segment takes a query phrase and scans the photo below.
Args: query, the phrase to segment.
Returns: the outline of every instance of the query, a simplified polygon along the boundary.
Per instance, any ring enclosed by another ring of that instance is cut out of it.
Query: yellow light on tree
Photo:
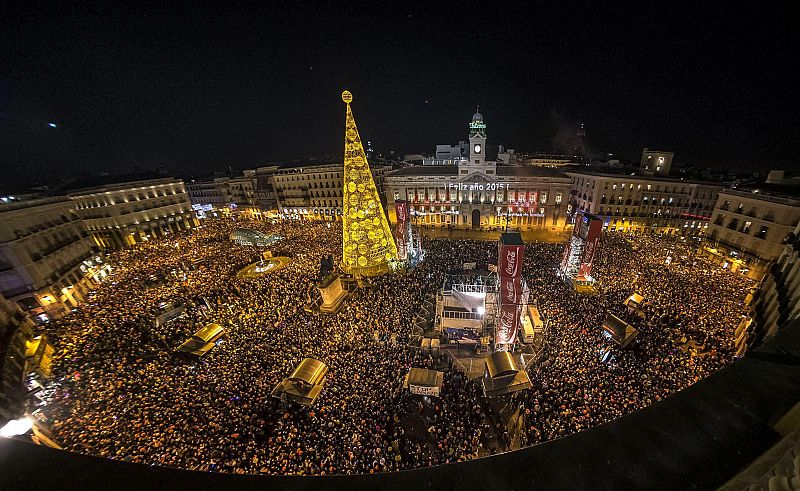
[[[397,251],[393,236],[383,209],[350,106],[353,97],[349,91],[344,91],[341,98],[346,104],[346,117],[344,163],[343,216],[343,252],[342,269],[348,273],[366,276],[379,274],[388,271],[390,262],[397,259]]]

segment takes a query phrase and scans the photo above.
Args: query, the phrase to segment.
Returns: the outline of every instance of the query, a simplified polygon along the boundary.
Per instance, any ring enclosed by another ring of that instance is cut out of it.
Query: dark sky
[[[677,160],[703,166],[749,169],[781,167],[800,171],[798,80],[798,19],[786,3],[752,3],[748,9],[729,3],[692,2],[670,10],[640,6],[617,11],[594,11],[563,1],[548,7],[508,7],[488,2],[421,7],[385,4],[314,10],[308,2],[262,2],[251,7],[204,7],[163,2],[163,9],[139,7],[136,2],[90,6],[84,2],[6,7],[0,19],[0,164],[11,180],[34,176],[127,171],[159,165],[178,173],[243,168],[277,160],[340,157],[343,145],[344,107],[339,94],[346,87],[354,93],[353,109],[362,135],[380,152],[431,153],[436,143],[454,143],[466,137],[466,125],[478,102],[487,122],[490,142],[524,150],[553,150],[558,134],[584,122],[590,148],[636,159],[644,146],[675,151]]]

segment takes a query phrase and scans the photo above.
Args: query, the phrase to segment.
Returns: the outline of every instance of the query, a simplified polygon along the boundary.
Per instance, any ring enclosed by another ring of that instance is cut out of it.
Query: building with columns
[[[78,191],[70,194],[79,215],[83,220],[89,233],[100,248],[117,248],[135,244],[153,237],[163,237],[175,232],[189,229],[197,225],[189,197],[182,180],[169,178],[139,181],[116,184]]]
[[[569,198],[571,178],[558,170],[538,167],[501,165],[486,158],[486,125],[480,112],[475,112],[469,125],[468,157],[448,161],[443,163],[405,167],[387,174],[385,178],[386,194],[390,219],[394,221],[394,204],[396,200],[407,200],[416,223],[425,226],[446,226],[475,229],[501,227],[506,225],[523,230],[534,229],[565,230],[570,224]]]
[[[68,197],[55,197],[16,202],[0,206],[0,294],[18,307],[28,316],[40,322],[63,315],[78,304],[100,281],[107,271],[104,258],[90,236],[74,207],[74,203]]]

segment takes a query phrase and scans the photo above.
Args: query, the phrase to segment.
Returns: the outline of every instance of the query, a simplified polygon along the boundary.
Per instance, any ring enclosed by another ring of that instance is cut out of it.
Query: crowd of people
[[[414,269],[373,278],[350,297],[338,314],[320,314],[309,309],[322,257],[341,258],[341,225],[329,222],[275,223],[216,219],[194,230],[112,253],[113,274],[76,311],[46,327],[57,352],[47,414],[56,440],[66,449],[118,460],[218,472],[308,475],[372,473],[438,465],[476,458],[508,447],[504,429],[477,383],[455,368],[451,358],[429,354],[408,345],[414,320],[421,306],[463,262],[497,263],[496,243],[442,239],[425,240],[426,260]],[[555,275],[564,244],[532,243],[526,247],[524,271],[532,299],[548,320],[544,358],[529,368],[533,387],[510,398],[524,417],[522,444],[535,444],[585,429],[644,407],[690,385],[733,359],[733,332],[743,311],[750,280],[708,265],[692,256],[692,247],[677,239],[606,235],[595,271],[602,284],[602,295],[579,296]],[[330,368],[324,390],[310,408],[271,398],[271,391],[306,357],[318,358]],[[284,237],[270,251],[291,257],[288,266],[258,278],[238,278],[236,272],[256,260],[260,251],[230,243],[229,232],[244,226]],[[175,348],[210,321],[224,326],[225,339],[203,357],[192,361],[175,355]],[[441,397],[428,399],[410,395],[401,383],[411,367],[434,368],[445,372]],[[629,348],[615,347],[598,329],[607,311],[628,319],[642,331]],[[644,296],[643,319],[629,315],[622,303],[634,290]],[[183,312],[173,320],[156,321],[165,310],[180,307]],[[680,349],[690,337],[700,349]]]

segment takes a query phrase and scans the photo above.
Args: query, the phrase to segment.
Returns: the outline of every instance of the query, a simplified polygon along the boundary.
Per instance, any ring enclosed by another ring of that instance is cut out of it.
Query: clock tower
[[[485,146],[486,138],[486,126],[483,120],[483,116],[479,111],[479,105],[474,116],[473,114],[472,120],[469,124],[470,160],[469,165],[483,166],[485,163],[485,154],[486,150]]]

